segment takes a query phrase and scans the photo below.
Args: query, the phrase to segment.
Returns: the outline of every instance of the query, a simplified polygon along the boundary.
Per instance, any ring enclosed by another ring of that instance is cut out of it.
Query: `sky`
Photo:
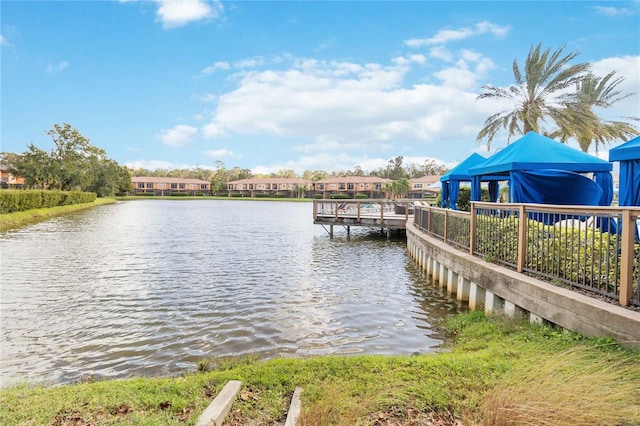
[[[25,152],[30,143],[49,151],[54,145],[46,132],[56,124],[68,123],[122,165],[152,169],[196,168],[239,167],[260,174],[282,170],[315,171],[376,170],[401,155],[405,165],[433,161],[451,168],[476,151],[487,157],[508,144],[506,132],[499,133],[487,152],[486,141],[476,142],[476,136],[488,117],[511,106],[502,102],[476,99],[486,84],[503,87],[513,84],[512,62],[523,64],[532,45],[580,53],[573,62],[590,62],[595,75],[603,76],[612,71],[625,79],[619,87],[623,93],[636,93],[599,114],[608,120],[640,115],[640,2],[596,1],[226,1],[180,0],[74,1],[0,0],[1,95],[0,152]],[[598,156],[608,160],[608,149],[620,145],[621,141],[599,150]]]

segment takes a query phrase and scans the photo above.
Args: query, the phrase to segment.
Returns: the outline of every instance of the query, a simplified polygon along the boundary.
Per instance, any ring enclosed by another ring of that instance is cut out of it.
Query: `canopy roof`
[[[638,136],[617,147],[610,150],[609,153],[609,161],[614,161],[631,160],[640,159],[640,136]]]
[[[469,169],[469,175],[474,176],[496,174],[508,174],[512,171],[552,169],[584,173],[612,170],[612,164],[608,162],[570,147],[552,139],[541,135],[535,132],[529,132],[523,137],[499,151],[483,163]]]
[[[445,182],[451,180],[465,180],[470,181],[471,179],[469,172],[470,168],[481,164],[487,160],[486,158],[477,153],[474,153],[447,173],[443,175],[440,179],[441,182]]]

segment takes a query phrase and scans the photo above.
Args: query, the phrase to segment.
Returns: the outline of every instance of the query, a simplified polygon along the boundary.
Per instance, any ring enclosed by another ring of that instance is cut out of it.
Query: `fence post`
[[[518,248],[517,267],[517,271],[521,273],[523,271],[524,265],[526,261],[527,243],[527,221],[528,219],[525,213],[525,206],[520,204],[518,212],[519,216],[518,227]]]
[[[471,202],[470,217],[469,240],[469,254],[473,255],[476,244],[477,226],[477,211],[474,202]]]
[[[445,210],[443,235],[443,240],[446,244],[448,240],[448,229],[449,209]]]
[[[634,234],[635,224],[632,218],[630,210],[622,210],[622,215],[621,256],[619,298],[619,302],[621,306],[628,306],[633,292],[633,265],[634,243]]]

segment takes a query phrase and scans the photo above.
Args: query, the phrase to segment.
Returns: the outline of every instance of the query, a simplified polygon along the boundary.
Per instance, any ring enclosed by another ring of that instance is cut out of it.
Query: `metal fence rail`
[[[433,237],[444,241],[459,248],[464,249],[469,248],[470,213],[436,208],[424,208],[418,207],[415,212],[415,223],[424,231]]]
[[[422,231],[451,245],[492,262],[499,263],[525,273],[545,279],[555,284],[575,288],[617,300],[622,306],[633,305],[640,306],[640,245],[637,241],[636,225],[640,218],[640,208],[573,206],[559,206],[520,204],[472,203],[471,213],[425,206],[417,207],[414,222]]]

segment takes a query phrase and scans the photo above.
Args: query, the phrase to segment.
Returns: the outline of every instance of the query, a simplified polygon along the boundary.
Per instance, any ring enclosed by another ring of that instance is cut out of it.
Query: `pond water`
[[[91,377],[106,378],[167,375],[195,368],[197,361],[205,357],[256,354],[263,357],[339,354],[405,354],[435,352],[445,340],[438,326],[441,320],[464,309],[453,298],[430,284],[408,256],[404,238],[389,240],[377,230],[353,227],[350,237],[337,229],[333,239],[312,220],[312,203],[226,200],[137,200],[96,207],[0,234],[0,325],[0,372],[3,386],[22,382],[52,384],[69,383]]]

